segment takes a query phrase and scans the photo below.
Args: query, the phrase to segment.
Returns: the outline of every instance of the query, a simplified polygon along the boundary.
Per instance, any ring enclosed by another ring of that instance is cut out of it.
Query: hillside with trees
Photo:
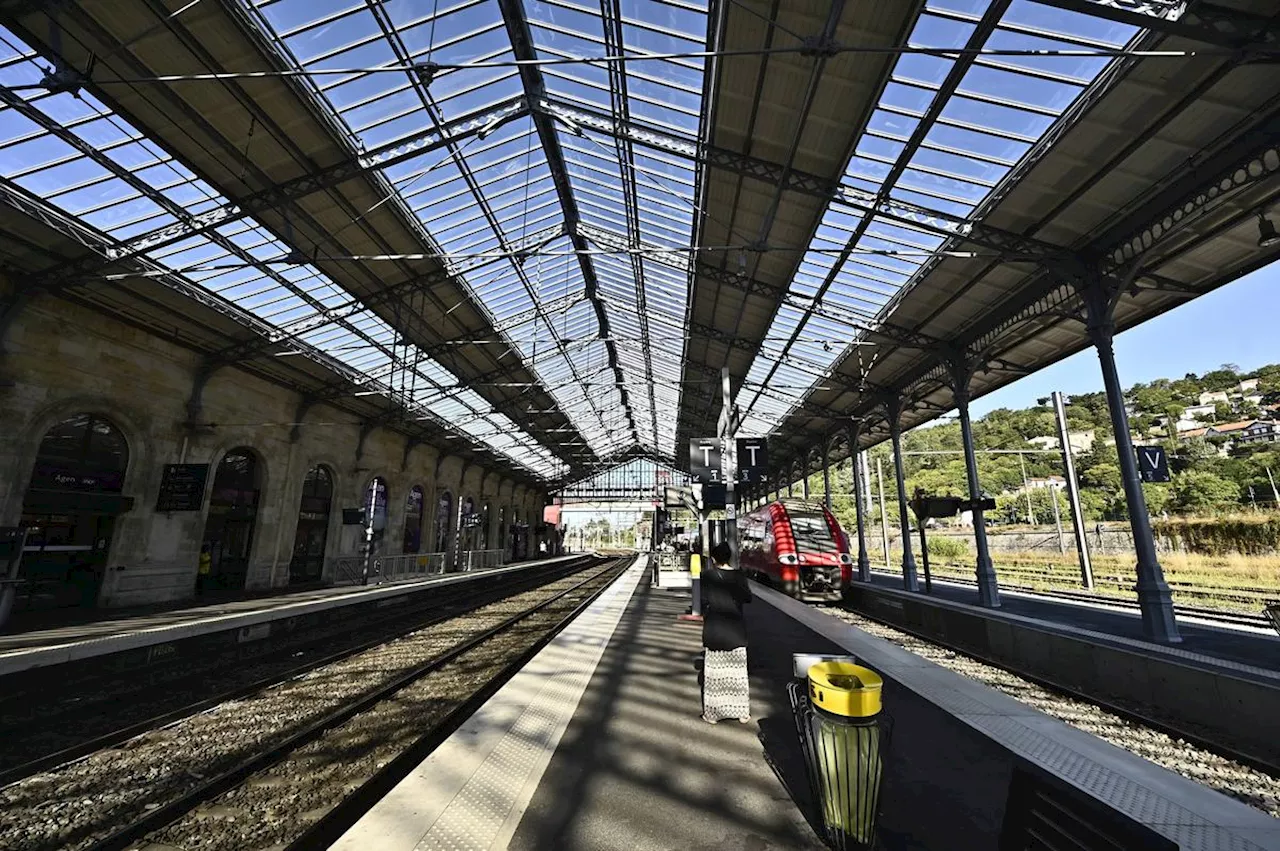
[[[1252,419],[1272,420],[1278,413],[1269,406],[1280,406],[1280,363],[1247,372],[1230,363],[1199,376],[1190,373],[1178,379],[1161,379],[1131,386],[1126,393],[1134,445],[1166,445],[1170,454],[1172,482],[1143,485],[1152,514],[1199,515],[1257,507],[1276,508],[1268,471],[1280,481],[1280,443],[1264,442],[1248,443],[1218,435],[1178,437],[1177,426],[1187,408],[1198,406],[1201,393],[1232,390],[1252,378],[1258,383],[1248,396],[1214,404],[1212,413],[1196,418],[1206,426]],[[1069,518],[1065,496],[1059,489],[1026,487],[1026,481],[1064,475],[1062,458],[1056,447],[1057,427],[1050,398],[1023,410],[998,409],[973,422],[981,483],[985,492],[998,500],[992,520],[1008,523],[1052,522],[1051,498],[1056,494],[1064,521]],[[1091,447],[1074,453],[1084,513],[1090,522],[1128,519],[1112,429],[1103,392],[1072,396],[1066,410],[1071,433],[1094,432]],[[903,443],[908,495],[918,488],[933,494],[966,496],[967,488],[959,424],[950,419],[905,434]],[[870,451],[873,486],[877,459],[883,466],[891,523],[897,522],[890,443],[884,442]],[[832,471],[833,503],[843,521],[853,520],[848,464]],[[821,473],[809,479],[812,493],[822,493]]]

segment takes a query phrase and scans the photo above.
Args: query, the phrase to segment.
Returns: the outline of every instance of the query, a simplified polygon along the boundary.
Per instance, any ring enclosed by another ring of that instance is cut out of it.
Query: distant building
[[[1068,443],[1074,455],[1091,451],[1096,439],[1094,429],[1068,432]],[[1055,450],[1060,448],[1059,438],[1055,436],[1037,436],[1027,441],[1043,450]]]
[[[1248,394],[1256,391],[1259,384],[1259,379],[1245,379],[1240,382],[1238,386],[1239,392],[1242,394]]]
[[[1180,421],[1193,421],[1199,418],[1211,419],[1215,415],[1216,408],[1216,404],[1200,404],[1184,408]]]
[[[1180,441],[1194,438],[1229,437],[1236,443],[1275,442],[1280,439],[1280,425],[1274,422],[1262,420],[1247,420],[1229,423],[1217,424],[1203,428],[1190,430],[1179,434]]]
[[[1198,401],[1200,406],[1212,406],[1217,403],[1229,403],[1229,397],[1227,391],[1209,391],[1199,394]]]
[[[1037,489],[1060,489],[1065,488],[1066,484],[1065,478],[1060,476],[1049,476],[1041,478],[1028,478],[1026,484],[1026,489],[1034,490]]]

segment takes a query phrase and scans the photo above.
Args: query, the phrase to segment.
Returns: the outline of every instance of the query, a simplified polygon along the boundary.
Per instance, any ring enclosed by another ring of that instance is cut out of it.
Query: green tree
[[[1237,483],[1210,472],[1192,469],[1175,476],[1171,484],[1171,507],[1182,513],[1191,513],[1224,509],[1239,504],[1241,489]]]

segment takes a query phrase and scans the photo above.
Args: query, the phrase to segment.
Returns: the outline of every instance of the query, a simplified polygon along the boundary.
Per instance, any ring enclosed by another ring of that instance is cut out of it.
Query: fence
[[[458,556],[457,569],[463,571],[470,571],[482,569],[499,567],[503,564],[505,549],[490,549],[488,550],[479,550],[459,551]]]
[[[445,568],[445,553],[421,553],[389,556],[377,556],[370,560],[368,579],[369,584],[384,584],[422,578],[431,575],[443,573]],[[334,559],[333,584],[338,585],[362,584],[364,574],[365,556],[340,556]]]

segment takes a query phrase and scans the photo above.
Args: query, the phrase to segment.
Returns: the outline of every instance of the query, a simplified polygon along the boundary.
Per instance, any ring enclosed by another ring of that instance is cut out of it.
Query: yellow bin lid
[[[868,668],[844,661],[826,661],[812,665],[808,671],[810,698],[814,706],[832,714],[849,717],[864,718],[880,713],[883,681],[880,675]]]

